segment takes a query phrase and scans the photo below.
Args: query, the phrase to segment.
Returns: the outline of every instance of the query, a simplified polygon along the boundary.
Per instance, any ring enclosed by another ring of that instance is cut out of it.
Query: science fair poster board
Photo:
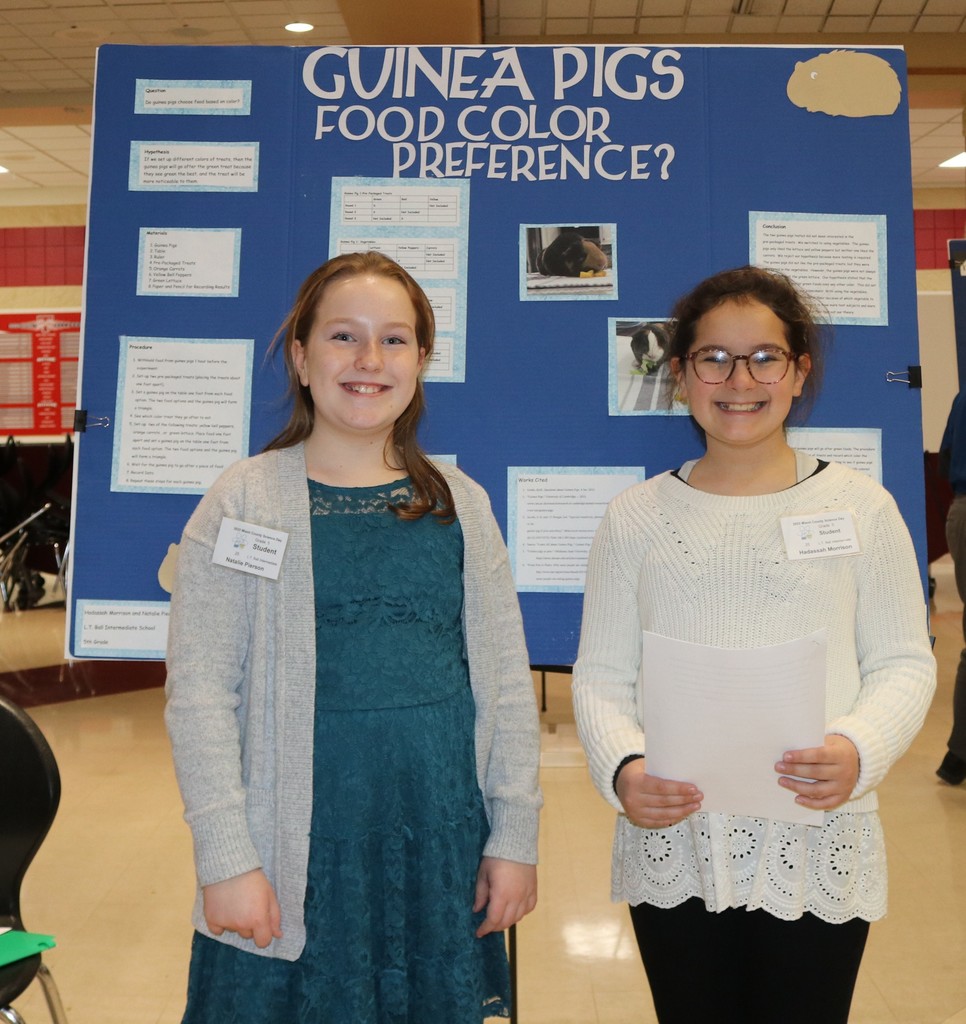
[[[427,371],[426,450],[455,461],[486,488],[508,541],[534,665],[568,665],[576,655],[587,550],[606,504],[618,491],[700,454],[700,441],[683,408],[667,409],[663,348],[672,300],[711,272],[752,261],[784,270],[824,304],[836,333],[821,397],[796,444],[865,468],[894,492],[924,556],[919,394],[901,382],[918,361],[905,64],[900,48],[638,46],[101,48],[98,54],[80,403],[90,423],[78,446],[68,653],[80,657],[162,658],[173,548],[194,505],[226,464],[260,450],[285,421],[281,364],[266,362],[266,350],[303,277],[333,253],[368,248],[382,249],[410,269],[430,295],[438,321],[438,349]]]

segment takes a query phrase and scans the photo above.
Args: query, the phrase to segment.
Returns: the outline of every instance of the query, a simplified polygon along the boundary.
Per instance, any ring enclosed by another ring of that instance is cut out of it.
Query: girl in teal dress
[[[296,401],[289,425],[263,454],[230,467],[203,499],[182,537],[169,636],[166,718],[195,851],[199,886],[184,1024],[472,1024],[509,1014],[508,972],[502,932],[535,906],[539,737],[534,696],[518,608],[502,539],[482,490],[457,470],[428,461],[414,438],[424,402],[420,372],[433,347],[433,314],[425,295],[403,269],[380,254],[336,256],[306,280],[279,336]],[[225,519],[287,535],[277,580],[219,564],[214,546]]]

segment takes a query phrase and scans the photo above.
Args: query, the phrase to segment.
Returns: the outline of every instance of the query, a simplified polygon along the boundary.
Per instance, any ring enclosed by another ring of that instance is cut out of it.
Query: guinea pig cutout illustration
[[[859,117],[892,115],[896,110],[901,98],[901,85],[895,71],[886,60],[873,54],[846,50],[838,50],[817,55],[807,61],[797,62],[787,85],[787,96],[792,103],[811,112],[820,112],[834,116]]]

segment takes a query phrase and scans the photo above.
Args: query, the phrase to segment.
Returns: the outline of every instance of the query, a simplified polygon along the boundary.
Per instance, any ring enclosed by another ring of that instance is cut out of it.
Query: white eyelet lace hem
[[[637,828],[620,815],[613,848],[612,899],[637,904],[644,902],[662,908],[671,908],[697,895],[711,912],[733,907],[763,910],[783,920],[794,920],[808,912],[829,923],[841,923],[856,917],[873,922],[886,914],[887,878],[884,838],[878,814],[874,813],[828,813],[824,826],[814,827],[762,819],[698,813],[674,827],[657,830]]]

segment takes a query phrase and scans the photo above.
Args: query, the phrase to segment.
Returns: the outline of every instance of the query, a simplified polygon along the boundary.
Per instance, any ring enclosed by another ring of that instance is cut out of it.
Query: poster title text
[[[332,46],[312,50],[303,66],[303,85],[321,101],[316,110],[315,139],[322,141],[333,132],[349,141],[384,140],[392,145],[392,176],[469,177],[475,174],[515,181],[561,180],[571,176],[667,180],[676,151],[670,141],[615,142],[610,135],[611,115],[608,106],[585,102],[607,97],[629,101],[670,101],[680,94],[686,83],[679,51],[644,47],[556,47],[552,49],[552,109],[538,104],[516,48],[440,48],[431,58],[416,47],[386,48],[380,65],[363,67],[363,50]],[[493,101],[497,103],[468,102],[448,110],[435,103],[413,105],[391,104],[375,109],[373,101],[413,99],[434,93],[443,101]],[[578,90],[585,103],[567,102],[573,90]]]

